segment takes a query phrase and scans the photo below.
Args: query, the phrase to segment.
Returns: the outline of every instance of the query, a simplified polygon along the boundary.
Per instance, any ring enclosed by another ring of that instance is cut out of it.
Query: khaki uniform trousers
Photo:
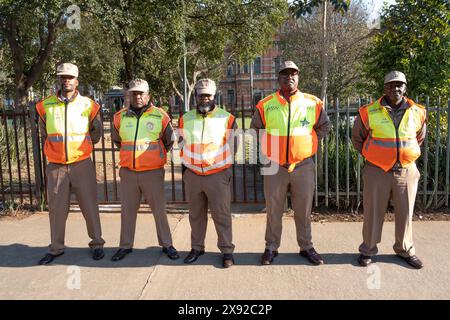
[[[51,238],[51,243],[49,246],[49,253],[55,255],[61,254],[64,250],[66,221],[69,213],[70,200],[71,190],[75,193],[80,208],[86,222],[88,234],[92,240],[89,244],[89,248],[102,248],[105,242],[101,236],[102,234],[99,213],[97,198],[97,189],[95,168],[92,160],[90,158],[70,164],[61,164],[49,163],[46,170],[47,180],[47,189]]]
[[[382,229],[385,214],[391,196],[393,201],[395,216],[395,243],[393,247],[394,251],[399,255],[406,257],[415,255],[415,250],[412,238],[412,217],[420,174],[414,162],[409,168],[403,168],[398,171],[391,171],[387,172],[367,162],[363,169],[363,182],[364,186],[363,195],[364,216],[363,231],[363,242],[359,248],[360,253],[369,256],[375,255],[378,252],[377,245],[381,241]]]
[[[156,227],[158,242],[160,246],[169,247],[172,245],[172,240],[171,233],[166,213],[166,202],[164,186],[164,180],[165,168],[145,171],[133,171],[127,168],[120,168],[119,172],[121,185],[121,225],[120,248],[125,249],[129,249],[133,247],[136,227],[137,213],[140,206],[141,198],[142,194],[149,205],[152,211]]]
[[[282,230],[282,218],[285,208],[287,193],[290,189],[292,206],[294,211],[294,217],[296,228],[298,244],[301,250],[308,250],[313,247],[311,231],[311,214],[315,183],[315,167],[314,162],[309,162],[295,168],[290,174],[287,168],[280,166],[278,172],[273,175],[264,175],[264,192],[266,201],[267,219],[265,238],[266,244],[266,249],[273,250],[277,250],[280,246]]]
[[[232,241],[231,195],[230,185],[232,172],[230,167],[224,170],[213,174],[204,176],[198,175],[188,169],[184,172],[183,177],[186,187],[187,200],[189,201],[189,220],[191,228],[191,248],[197,250],[204,250],[208,219],[207,215],[208,205],[211,210],[211,215],[214,222],[218,238],[217,246],[223,254],[229,254],[233,253],[235,247]]]

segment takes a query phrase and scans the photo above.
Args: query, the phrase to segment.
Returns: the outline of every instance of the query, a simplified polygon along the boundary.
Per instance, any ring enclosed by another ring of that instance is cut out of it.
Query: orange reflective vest
[[[180,120],[179,126],[180,134],[183,138],[183,146],[180,153],[182,162],[185,166],[198,175],[208,175],[216,173],[230,167],[233,162],[233,152],[229,145],[230,140],[232,136],[232,128],[235,117],[220,107],[216,106],[214,110],[203,116],[194,109],[184,114]]]
[[[367,130],[369,130],[369,135],[363,144],[362,155],[370,162],[388,172],[399,160],[403,168],[407,167],[417,159],[421,155],[420,147],[416,138],[418,131],[422,128],[426,118],[426,111],[424,107],[414,103],[414,101],[407,99],[409,107],[405,112],[398,128],[396,128],[386,108],[382,106],[379,99],[371,104],[364,106],[359,109],[359,113],[362,121]]]
[[[323,105],[321,100],[314,96],[297,91],[288,101],[282,96],[280,91],[277,92],[261,100],[256,107],[260,114],[263,123],[265,127],[265,131],[262,138],[262,151],[265,156],[271,160],[281,165],[287,164],[291,166],[301,162],[305,159],[314,155],[317,151],[318,141],[316,133],[314,128],[321,114]]]
[[[37,103],[36,110],[42,120],[45,124],[47,133],[47,138],[45,142],[44,149],[45,154],[49,162],[63,164],[68,164],[83,160],[90,157],[93,147],[89,131],[89,125],[96,116],[100,108],[93,100],[82,96],[76,91],[74,98],[66,103],[55,95],[53,95]]]
[[[167,159],[166,150],[161,138],[170,120],[169,116],[161,109],[154,106],[151,106],[140,115],[139,119],[129,108],[125,108],[114,114],[114,126],[118,131],[121,138],[120,157],[120,166],[128,168],[134,171],[143,171],[157,169],[163,167],[166,163]]]

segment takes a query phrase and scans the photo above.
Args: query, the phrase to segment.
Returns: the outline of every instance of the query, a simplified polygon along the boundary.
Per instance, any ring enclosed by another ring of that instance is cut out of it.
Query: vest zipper
[[[403,120],[404,117],[406,113],[406,110],[404,113],[398,124],[398,127],[395,123],[395,122],[385,107],[386,112],[388,115],[388,117],[391,121],[394,127],[396,135],[396,161],[394,165],[395,166],[399,160],[399,137],[398,128]],[[392,116],[395,118],[395,115]]]
[[[136,169],[135,162],[135,156],[136,146],[136,142],[138,133],[140,117],[141,116],[137,117],[136,131],[135,134],[133,150],[133,168]]]
[[[65,150],[66,160],[66,164],[68,161],[68,149],[67,132],[67,110],[69,101],[66,99],[64,100],[65,108],[65,125],[64,138]]]
[[[201,140],[201,144],[203,144],[204,126],[205,128],[205,117],[201,117],[203,118],[202,121],[202,129]],[[202,173],[204,173],[203,166],[201,167],[202,169]],[[201,156],[202,158],[202,154],[201,152]],[[201,159],[202,161],[204,160],[202,159]]]
[[[402,116],[398,124],[398,126],[397,127],[394,121],[393,121],[396,134],[396,138],[397,154],[397,159],[395,164],[394,165],[398,163],[396,162],[399,162],[400,155],[399,154],[399,137],[398,128],[402,122],[404,117],[406,114],[406,109]],[[394,117],[395,119],[395,114]]]
[[[287,135],[287,139],[286,156],[286,164],[289,165],[289,147],[290,127],[291,109],[290,99],[289,97],[288,106],[289,107],[288,114],[288,120]]]

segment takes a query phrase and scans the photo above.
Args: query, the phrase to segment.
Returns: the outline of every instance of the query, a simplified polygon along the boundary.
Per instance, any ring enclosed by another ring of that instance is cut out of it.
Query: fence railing
[[[313,204],[317,207],[325,206],[351,211],[358,210],[362,202],[361,169],[363,165],[363,159],[353,147],[351,141],[351,129],[359,107],[368,102],[371,98],[360,98],[356,100],[336,100],[325,106],[333,127],[329,135],[319,143],[319,151],[315,157],[316,167],[316,184]],[[46,160],[34,106],[30,105],[30,111],[18,113],[0,111],[1,124],[0,129],[0,201],[4,207],[14,204],[41,206],[46,201],[45,182]],[[449,207],[450,131],[449,115],[450,111],[450,100],[425,98],[419,101],[428,110],[427,133],[422,149],[422,155],[417,162],[421,174],[416,205],[421,209]],[[264,203],[263,180],[260,174],[260,166],[250,159],[256,146],[247,135],[253,110],[231,106],[228,110],[236,116],[239,128],[245,132],[238,153],[241,158],[241,162],[233,164],[232,191],[232,202],[237,203]],[[99,202],[109,204],[120,203],[120,181],[118,173],[119,152],[111,140],[112,116],[108,114],[102,114],[104,131],[100,141],[95,146],[92,156],[96,169]],[[175,149],[168,154],[168,162],[166,166],[165,195],[169,203],[186,203],[186,197],[179,158],[179,150],[175,144]],[[174,126],[177,127],[180,114],[168,109]]]

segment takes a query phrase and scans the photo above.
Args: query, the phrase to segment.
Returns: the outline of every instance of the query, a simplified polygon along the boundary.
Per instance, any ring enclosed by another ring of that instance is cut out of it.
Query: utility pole
[[[327,34],[327,5],[328,1],[323,1],[322,14],[323,12],[322,19],[322,28],[323,26],[322,33],[322,76],[321,97],[322,101],[325,101],[327,92],[328,72],[328,55],[327,51],[328,47]]]

